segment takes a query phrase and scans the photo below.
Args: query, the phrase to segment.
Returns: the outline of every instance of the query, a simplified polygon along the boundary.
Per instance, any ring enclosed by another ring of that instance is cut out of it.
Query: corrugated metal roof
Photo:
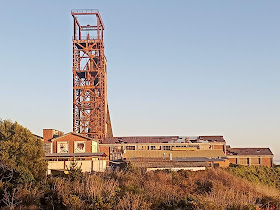
[[[103,144],[107,144],[124,143],[166,143],[175,141],[179,139],[179,137],[177,136],[137,136],[135,137],[107,137],[103,142]]]
[[[227,148],[227,154],[228,156],[241,155],[273,155],[273,154],[269,148]]]
[[[202,141],[215,142],[225,142],[225,138],[224,140],[223,136],[199,136],[198,139],[198,141]]]
[[[47,157],[45,158],[52,157],[92,157],[97,156],[95,157],[100,156],[106,156],[106,154],[104,153],[51,153],[44,155]]]
[[[186,142],[198,143],[217,142],[225,142],[223,136],[179,136],[136,136],[134,137],[107,137],[103,142],[103,144],[107,144],[126,143],[172,143],[181,142],[188,143]]]
[[[206,162],[175,162],[171,161],[169,162],[132,162],[132,164],[138,167],[153,168],[171,168],[169,169],[176,167],[200,167],[204,166],[205,167],[210,166],[210,164]]]

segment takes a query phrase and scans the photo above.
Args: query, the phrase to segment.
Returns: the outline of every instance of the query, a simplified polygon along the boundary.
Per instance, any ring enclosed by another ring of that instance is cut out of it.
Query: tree
[[[83,173],[81,168],[81,164],[79,167],[77,161],[73,160],[72,160],[70,164],[69,173],[69,177],[71,181],[78,180],[80,181],[83,177]]]
[[[23,182],[29,181],[40,180],[45,176],[47,168],[47,164],[44,158],[43,141],[30,132],[28,129],[20,125],[16,122],[12,122],[8,120],[0,120],[0,160],[11,167],[16,168],[14,169],[20,173],[19,179]]]

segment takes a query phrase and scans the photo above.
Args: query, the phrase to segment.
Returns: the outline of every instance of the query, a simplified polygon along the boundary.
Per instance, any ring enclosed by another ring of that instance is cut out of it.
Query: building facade
[[[229,167],[229,162],[226,157],[226,143],[223,136],[141,136],[139,137],[115,137],[105,138],[102,146],[107,148],[107,154],[110,158],[111,162],[116,162],[122,160],[133,164],[139,167],[145,168],[148,170],[168,169],[173,170],[205,170],[206,167],[212,167],[216,166],[221,167]]]
[[[182,136],[141,136],[139,137],[115,137],[105,138],[105,139],[102,145],[108,147],[107,155],[110,157],[110,160],[116,160],[124,158],[136,157],[140,157],[150,155],[151,157],[166,154],[166,155],[171,153],[176,154],[185,154],[186,158],[190,154],[196,154],[201,153],[202,156],[203,151],[217,151],[221,152],[219,156],[226,156],[226,143],[223,136],[196,136],[192,137]]]
[[[99,147],[99,142],[94,140],[91,138],[75,133],[71,133],[63,134],[63,133],[53,129],[44,129],[43,131],[44,147],[46,159],[48,162],[48,174],[52,173],[52,171],[65,171],[69,170],[71,163],[75,162],[79,168],[80,166],[82,170],[84,172],[101,171],[99,172],[105,171],[109,161],[108,157],[104,152],[100,152]]]
[[[235,164],[249,166],[258,166],[262,165],[263,166],[272,167],[273,165],[273,154],[269,148],[230,148],[228,145],[227,150],[227,156],[230,162],[230,163]]]

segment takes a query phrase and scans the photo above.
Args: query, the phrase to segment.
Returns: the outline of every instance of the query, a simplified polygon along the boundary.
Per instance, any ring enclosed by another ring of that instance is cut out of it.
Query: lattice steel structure
[[[79,133],[98,140],[102,142],[104,138],[113,136],[112,131],[107,100],[107,80],[106,59],[104,53],[104,48],[103,35],[104,25],[98,10],[72,10],[71,13],[73,17],[74,21],[73,52],[73,132]],[[83,25],[80,19],[87,19],[89,24]]]

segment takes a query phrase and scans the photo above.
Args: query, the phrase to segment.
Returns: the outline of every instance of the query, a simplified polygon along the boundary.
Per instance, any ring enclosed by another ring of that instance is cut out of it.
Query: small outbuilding
[[[273,154],[269,148],[231,148],[227,145],[227,156],[230,162],[230,163],[235,164],[250,166],[257,166],[261,165],[271,167],[273,166]]]

